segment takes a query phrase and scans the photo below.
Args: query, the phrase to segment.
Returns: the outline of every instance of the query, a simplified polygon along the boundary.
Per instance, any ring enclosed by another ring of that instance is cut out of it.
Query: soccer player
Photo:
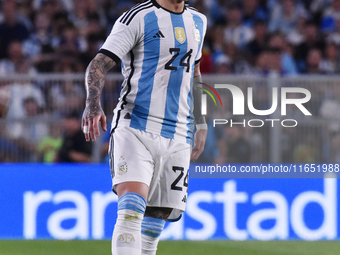
[[[100,95],[104,84],[106,73],[116,64],[122,61],[122,72],[125,78],[122,87],[119,102],[114,111],[109,152],[114,192],[118,194],[118,215],[112,238],[112,255],[156,254],[158,241],[166,220],[178,220],[185,209],[187,196],[189,160],[196,160],[203,151],[207,134],[207,127],[204,116],[201,116],[201,79],[199,67],[204,36],[206,31],[206,17],[180,0],[149,0],[137,5],[125,13],[116,21],[111,33],[98,53],[89,65],[86,72],[86,82],[87,98],[82,123],[86,141],[95,141],[99,134],[99,121],[106,132],[106,119],[100,104]],[[193,138],[195,117],[196,132]]]

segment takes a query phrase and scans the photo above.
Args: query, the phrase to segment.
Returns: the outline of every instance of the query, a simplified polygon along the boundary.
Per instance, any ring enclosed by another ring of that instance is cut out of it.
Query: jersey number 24
[[[179,68],[177,67],[172,65],[173,63],[179,55],[180,53],[180,48],[170,48],[169,51],[171,55],[174,54],[170,60],[166,63],[165,68],[167,70],[173,70],[175,71]],[[181,59],[179,65],[185,67],[186,67],[186,72],[189,72],[190,70],[190,61],[192,54],[193,50],[191,48]]]

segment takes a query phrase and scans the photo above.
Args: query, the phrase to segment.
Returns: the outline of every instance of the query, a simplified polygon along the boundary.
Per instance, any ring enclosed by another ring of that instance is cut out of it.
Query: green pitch
[[[309,242],[297,241],[270,241],[266,242],[256,241],[246,241],[242,242],[226,241],[162,241],[159,245],[157,255],[220,255],[340,255],[340,241]],[[110,255],[110,241],[14,241],[2,240],[0,243],[0,255],[72,255],[76,254],[87,255]]]

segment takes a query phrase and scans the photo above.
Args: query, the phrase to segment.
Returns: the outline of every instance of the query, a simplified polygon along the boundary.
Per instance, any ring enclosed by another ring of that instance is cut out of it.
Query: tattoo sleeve
[[[151,207],[147,206],[146,208],[145,215],[143,216],[147,217],[151,217],[164,220],[166,221],[170,215],[173,209],[172,208],[158,207]]]
[[[85,78],[85,86],[87,94],[86,103],[86,108],[88,108],[88,115],[89,119],[93,118],[93,117],[101,114],[100,98],[101,92],[105,82],[105,78],[107,73],[115,64],[115,63],[112,59],[101,53],[98,53],[94,59],[91,62],[87,68]]]

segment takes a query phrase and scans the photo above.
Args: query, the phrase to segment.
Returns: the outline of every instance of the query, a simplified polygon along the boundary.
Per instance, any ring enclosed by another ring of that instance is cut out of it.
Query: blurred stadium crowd
[[[208,28],[201,63],[202,74],[231,74],[247,76],[267,77],[274,72],[283,78],[303,74],[324,75],[339,74],[340,68],[339,54],[340,36],[340,0],[191,0],[189,4],[208,16]],[[0,78],[16,75],[35,75],[56,73],[65,75],[84,72],[87,66],[102,45],[117,18],[140,0],[2,0],[0,7]],[[2,127],[0,131],[0,162],[27,161],[74,161],[87,162],[91,161],[92,147],[81,143],[82,137],[79,121],[83,109],[85,94],[82,78],[62,81],[52,80],[43,82],[23,80],[19,82],[0,80],[0,119]],[[226,129],[222,128],[210,134],[207,152],[202,158],[202,162],[257,162],[269,160],[264,138],[268,130],[262,129],[261,133],[250,134],[235,128]],[[321,156],[328,153],[324,146],[324,139],[311,139],[314,135],[310,134],[304,138],[303,146],[297,145],[296,150],[290,150],[290,144],[286,144],[288,156],[283,156],[284,161],[316,162],[322,160],[337,161],[340,148],[339,128],[330,132],[335,135],[332,143],[327,144],[329,152],[335,145],[336,151],[334,156]],[[332,84],[322,91],[316,91],[317,116],[325,102],[330,103],[323,107],[324,115],[330,116],[340,104],[336,92],[337,88]],[[103,103],[105,112],[110,115],[118,97],[121,80],[113,79],[105,88]],[[267,107],[269,97],[264,98],[267,91],[262,91],[258,86],[258,101],[264,100],[263,107]],[[107,146],[107,136],[102,147],[104,159]],[[120,72],[120,67],[116,66],[111,72]],[[323,136],[320,132],[315,130],[317,138]],[[65,119],[64,125],[60,125],[60,119]],[[327,102],[335,98],[334,104]]]
[[[266,74],[269,69],[278,69],[282,75],[307,74],[333,74],[339,71],[338,45],[340,44],[340,0],[202,0],[191,0],[190,4],[207,15],[209,27],[207,33],[202,62],[202,73]],[[82,72],[101,46],[115,21],[121,14],[139,1],[133,0],[3,0],[1,5],[0,26],[0,74],[19,73]]]

